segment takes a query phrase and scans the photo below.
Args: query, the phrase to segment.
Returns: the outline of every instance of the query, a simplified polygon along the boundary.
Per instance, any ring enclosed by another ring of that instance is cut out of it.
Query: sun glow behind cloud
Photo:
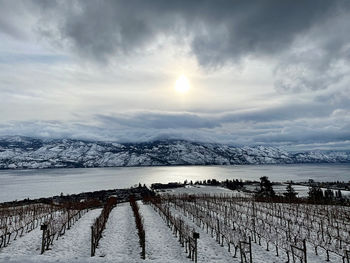
[[[190,85],[188,79],[185,75],[182,75],[176,80],[175,87],[176,92],[183,94],[187,93],[190,89]]]

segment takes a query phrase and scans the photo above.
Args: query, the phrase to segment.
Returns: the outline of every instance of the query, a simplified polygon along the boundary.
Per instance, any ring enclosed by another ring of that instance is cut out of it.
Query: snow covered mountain
[[[350,152],[314,152],[290,153],[277,148],[264,146],[248,147],[235,147],[226,145],[205,143],[199,143],[180,140],[168,140],[139,143],[127,143],[99,142],[65,139],[59,139],[45,140],[27,137],[17,136],[8,136],[4,137],[0,137],[0,169],[45,168],[72,167],[103,167],[126,166],[149,166],[172,165],[219,165],[242,164],[278,164],[301,163],[350,163]]]

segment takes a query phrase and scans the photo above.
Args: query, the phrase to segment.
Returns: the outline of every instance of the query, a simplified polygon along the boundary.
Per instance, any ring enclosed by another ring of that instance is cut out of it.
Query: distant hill
[[[0,138],[0,169],[48,168],[77,167],[107,167],[130,166],[158,166],[181,165],[222,165],[245,164],[281,164],[304,163],[350,163],[350,152],[312,152],[292,153],[273,147],[262,146],[248,147],[236,147],[227,145],[208,143],[201,143],[182,140],[165,140],[141,143],[120,143],[63,139],[44,140],[35,138],[16,136],[5,136]]]

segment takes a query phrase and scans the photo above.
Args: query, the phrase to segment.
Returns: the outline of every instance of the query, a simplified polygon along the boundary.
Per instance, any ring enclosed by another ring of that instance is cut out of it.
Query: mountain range
[[[250,164],[282,164],[305,163],[350,163],[350,152],[321,151],[305,152],[289,152],[275,147],[265,146],[250,146],[240,147],[211,143],[204,143],[181,140],[163,140],[139,143],[122,143],[78,140],[72,139],[42,139],[19,136],[2,136],[0,140],[0,169],[68,168],[95,167],[149,166],[190,165],[227,165]]]

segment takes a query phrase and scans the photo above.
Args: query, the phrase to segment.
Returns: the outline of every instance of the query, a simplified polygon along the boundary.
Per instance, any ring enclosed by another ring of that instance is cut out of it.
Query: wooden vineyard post
[[[303,243],[303,247],[304,257],[305,263],[307,263],[307,258],[306,245],[306,241],[304,238]]]
[[[306,241],[305,238],[302,242],[302,247],[295,245],[292,244],[290,245],[291,249],[291,253],[293,262],[295,262],[295,258],[299,258],[301,263],[307,263],[307,252],[306,245]],[[289,258],[289,255],[287,253],[288,257]],[[296,241],[295,243],[297,243]],[[289,261],[289,259],[287,260]]]
[[[182,247],[184,247],[184,243],[183,230],[183,220],[180,220],[179,223],[180,223],[179,228],[179,233],[180,243]]]
[[[220,245],[220,223],[218,218],[217,220],[217,224],[216,239],[217,241]]]
[[[251,237],[249,236],[248,242],[246,241],[241,241],[239,242],[239,246],[241,257],[241,263],[247,263],[247,262],[251,263],[253,262],[252,259],[251,241]],[[247,261],[247,257],[246,253],[249,252],[249,261]],[[248,245],[248,252],[244,247]]]
[[[47,224],[42,224],[40,229],[43,231],[42,236],[42,241],[41,250],[41,254],[43,254],[45,250],[45,239],[47,228]]]
[[[142,230],[141,235],[142,235],[141,242],[141,246],[142,250],[141,253],[141,257],[142,259],[146,259],[145,254],[145,232],[146,231]]]
[[[94,252],[94,232],[93,234],[94,230],[92,225],[91,228],[91,257],[93,257],[95,253]]]
[[[254,240],[255,244],[257,242],[256,237],[256,233],[255,224],[256,226],[255,221],[256,216],[255,209],[255,204],[253,200],[252,205],[252,222],[253,228]]]
[[[250,259],[250,263],[254,262],[252,260],[252,256],[251,243],[251,238],[249,235],[249,249]]]
[[[195,242],[194,255],[194,259],[195,263],[197,263],[197,240],[200,236],[199,233],[195,232],[193,232],[193,237]]]
[[[69,231],[70,227],[70,211],[68,208],[67,212],[67,216],[68,218],[67,222],[68,228],[67,228]]]
[[[243,259],[242,246],[242,242],[239,242],[239,246],[241,258],[241,263],[243,263]]]
[[[6,237],[8,233],[7,234],[7,229],[6,227],[4,235],[2,236],[3,240],[3,247],[6,247],[6,243],[7,245],[6,241]]]

